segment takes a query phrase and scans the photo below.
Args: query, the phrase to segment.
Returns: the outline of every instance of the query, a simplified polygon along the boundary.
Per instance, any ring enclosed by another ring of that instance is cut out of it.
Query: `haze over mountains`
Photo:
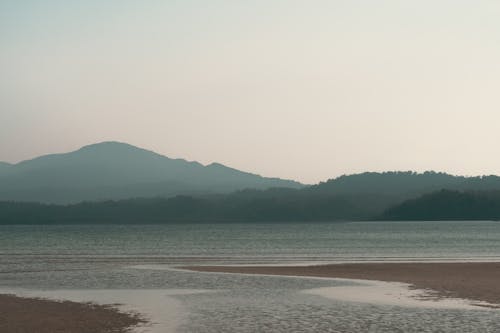
[[[173,159],[123,143],[105,142],[84,147],[74,152],[44,156],[16,164],[0,163],[0,223],[143,223],[233,221],[326,221],[344,220],[439,218],[500,218],[500,176],[463,177],[430,171],[425,173],[405,172],[370,172],[343,176],[308,187],[294,181],[263,177],[233,169],[216,163],[207,166],[181,159]],[[45,203],[72,204],[68,206],[50,206]],[[456,208],[465,205],[469,208],[465,210]],[[38,202],[42,204],[15,202]]]
[[[294,181],[263,177],[234,169],[215,163],[205,166],[197,162],[191,162],[181,159],[172,159],[128,144],[116,142],[104,142],[87,146],[73,152],[43,156],[15,164],[0,163],[0,200],[21,201],[32,201],[50,203],[72,203],[82,201],[92,201],[141,197],[169,197],[181,194],[193,194],[226,193],[245,188],[264,189],[275,187],[299,188],[304,185]]]
[[[442,173],[428,172],[421,174],[410,172],[387,172],[385,173],[366,173],[341,177],[320,184],[297,189],[293,188],[272,188],[264,190],[250,189],[222,194],[179,195],[167,198],[141,198],[112,201],[87,202],[69,205],[49,205],[36,203],[0,202],[0,224],[132,223],[231,222],[347,221],[381,219],[391,220],[424,219],[500,219],[500,178],[496,176],[478,177],[458,177]],[[448,188],[444,191],[435,189]]]

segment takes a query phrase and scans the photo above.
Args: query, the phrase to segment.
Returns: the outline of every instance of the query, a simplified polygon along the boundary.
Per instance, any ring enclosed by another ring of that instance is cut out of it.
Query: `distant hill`
[[[336,179],[328,182],[329,190],[324,189],[325,183],[300,189],[286,188],[273,188],[265,190],[256,190],[246,189],[227,194],[209,194],[193,196],[184,195],[167,198],[148,198],[98,202],[90,202],[71,205],[47,205],[28,203],[0,202],[0,224],[95,223],[158,223],[199,222],[280,222],[295,221],[299,222],[320,221],[370,220],[375,219],[406,220],[493,219],[500,217],[500,187],[495,190],[443,190],[421,195],[419,191],[430,186],[443,187],[443,183],[429,184],[426,177],[434,178],[439,175],[448,180],[460,180],[460,186],[468,187],[487,188],[495,187],[496,177],[465,178],[433,173],[421,174],[396,173],[372,174],[379,180],[365,187],[359,186],[356,190],[345,187],[345,182],[359,180],[358,175],[341,177],[341,184],[334,190]],[[394,180],[401,177],[408,186],[398,188]],[[426,185],[413,186],[408,178],[420,180]],[[384,180],[393,185],[384,188]]]
[[[263,177],[234,169],[216,163],[205,166],[197,162],[191,162],[181,159],[173,159],[128,144],[116,142],[106,142],[87,146],[73,152],[43,156],[12,165],[5,163],[0,163],[0,200],[19,201],[32,201],[50,203],[70,203],[82,201],[92,201],[110,199],[120,199],[140,197],[169,197],[181,194],[191,194],[226,193],[244,188],[263,189],[275,187],[300,188],[304,185],[294,181]]]
[[[426,194],[415,199],[408,200],[402,203],[389,208],[381,215],[380,219],[389,220],[500,220],[500,191],[470,191],[466,192],[447,190],[442,190]]]
[[[389,219],[450,219],[473,218],[469,211],[456,209],[453,215],[447,207],[438,206],[432,216],[424,212],[429,205],[447,202],[451,205],[467,207],[477,201],[477,206],[471,206],[470,210],[481,209],[489,213],[482,205],[493,200],[492,193],[500,193],[500,176],[463,177],[430,171],[422,173],[404,172],[365,173],[352,175],[346,175],[307,187],[292,181],[262,177],[232,169],[219,164],[204,165],[179,159],[172,159],[135,147],[120,143],[110,142],[85,147],[72,153],[46,156],[14,165],[0,165],[0,201],[34,201],[58,203],[74,203],[78,201],[101,201],[105,199],[121,200],[78,204],[67,206],[58,206],[5,202],[0,205],[0,223],[125,223],[144,222],[163,223],[189,221],[201,222],[214,221],[313,221],[364,220],[383,217]],[[474,213],[476,217],[492,218],[497,215]],[[449,192],[438,192],[444,188]],[[472,194],[474,201],[468,201]],[[446,212],[439,216],[438,211]]]
[[[429,171],[422,173],[418,173],[410,171],[402,172],[393,171],[380,173],[374,172],[367,172],[358,174],[341,176],[308,188],[308,190],[318,192],[334,194],[345,194],[374,193],[382,195],[401,196],[408,196],[413,197],[417,195],[443,189],[466,190],[500,190],[500,177],[495,175],[470,177],[460,176],[456,176],[440,172]]]
[[[303,189],[298,191],[309,197],[329,197],[342,198],[351,209],[344,208],[344,213],[338,216],[339,219],[370,219],[383,213],[387,208],[427,193],[444,189],[467,191],[483,191],[500,190],[500,176],[480,176],[472,177],[456,176],[439,172],[429,171],[422,173],[407,171],[392,171],[382,173],[372,172],[350,175],[345,175]]]
[[[463,191],[500,191],[500,177],[491,175],[471,177],[457,176],[439,172],[429,171],[422,173],[407,171],[393,171],[381,173],[372,172],[350,175],[346,175],[297,190],[245,191],[227,196],[227,200],[235,200],[260,203],[259,209],[266,207],[267,211],[274,209],[274,217],[280,215],[276,211],[281,210],[281,216],[292,216],[299,220],[365,220],[380,216],[387,208],[428,193],[444,189]]]
[[[3,162],[0,162],[0,173],[9,170],[12,166],[11,164]]]

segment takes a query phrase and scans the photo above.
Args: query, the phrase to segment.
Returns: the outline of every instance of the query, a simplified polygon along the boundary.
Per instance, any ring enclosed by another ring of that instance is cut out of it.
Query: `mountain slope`
[[[273,178],[267,178],[229,168],[219,164],[213,164],[206,166],[196,162],[191,162],[181,159],[173,159],[123,143],[115,142],[105,142],[86,146],[73,152],[62,154],[47,155],[13,165],[0,167],[0,200],[31,201],[66,203],[86,200],[91,201],[96,200],[154,196],[170,196],[180,194],[215,193],[224,193],[245,188],[265,189],[272,187],[282,187],[301,188],[301,183]]]
[[[0,162],[0,173],[10,169],[12,166],[11,164],[3,162]]]

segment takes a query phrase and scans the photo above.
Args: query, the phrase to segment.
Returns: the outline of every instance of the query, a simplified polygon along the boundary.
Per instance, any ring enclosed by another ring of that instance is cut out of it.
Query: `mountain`
[[[73,203],[81,201],[102,201],[106,199],[120,200],[65,206],[2,203],[1,217],[14,223],[34,220],[44,223],[39,217],[44,216],[47,223],[65,223],[69,221],[90,223],[111,222],[150,222],[159,223],[181,221],[306,221],[365,220],[384,216],[388,219],[405,218],[401,210],[387,210],[403,203],[405,211],[421,218],[426,206],[419,201],[415,209],[407,205],[423,195],[444,189],[459,192],[500,192],[500,176],[463,177],[430,171],[422,173],[409,172],[369,172],[351,175],[346,175],[307,187],[292,181],[264,177],[239,171],[216,163],[204,166],[199,163],[170,158],[126,144],[114,142],[107,142],[84,147],[72,153],[45,156],[13,165],[0,164],[0,201],[35,201],[47,203]],[[423,197],[429,202],[440,202],[441,196]],[[469,216],[467,212],[460,211],[451,217]],[[151,199],[121,200],[148,197]]]
[[[460,176],[456,176],[441,172],[427,171],[423,173],[418,173],[410,171],[403,172],[398,171],[380,173],[374,172],[368,172],[351,175],[344,175],[310,187],[306,190],[317,192],[333,194],[344,194],[342,195],[365,193],[375,193],[380,195],[384,195],[404,197],[414,197],[421,194],[443,189],[466,190],[500,190],[500,177],[495,175],[470,177]]]
[[[181,159],[173,159],[128,144],[116,142],[104,142],[87,146],[73,152],[43,156],[11,165],[4,163],[0,164],[0,200],[21,201],[34,201],[50,203],[73,203],[71,202],[158,196],[167,197],[182,194],[225,193],[245,188],[264,189],[274,187],[300,188],[304,185],[297,182],[275,178],[267,178],[234,169],[215,163],[205,166],[197,162],[191,162]]]
[[[387,220],[496,220],[500,219],[500,191],[462,191],[442,190],[423,195],[417,198],[405,201],[402,203],[389,208],[383,213],[380,219]]]
[[[377,216],[390,206],[397,204],[409,199],[415,198],[423,194],[444,189],[464,191],[481,191],[500,190],[500,177],[494,175],[469,177],[451,175],[446,173],[430,171],[419,173],[408,171],[392,171],[388,172],[368,172],[351,175],[344,175],[301,190],[316,195],[342,196],[349,199],[357,208],[362,216]]]
[[[0,162],[0,172],[3,172],[9,170],[12,166],[11,164],[4,162]]]
[[[333,221],[382,219],[394,220],[443,219],[492,219],[500,217],[500,185],[496,176],[476,177],[458,177],[440,173],[428,172],[422,174],[403,172],[390,172],[386,173],[368,173],[341,177],[316,185],[297,189],[293,188],[246,189],[224,194],[208,194],[184,195],[165,198],[141,198],[115,201],[87,202],[70,205],[51,205],[31,203],[0,202],[0,224],[97,223],[123,223],[240,222]],[[460,187],[468,190],[440,190],[434,193],[432,188]],[[220,172],[227,171],[225,167],[213,166]],[[431,191],[422,196],[421,191]],[[228,170],[237,174],[237,170]]]

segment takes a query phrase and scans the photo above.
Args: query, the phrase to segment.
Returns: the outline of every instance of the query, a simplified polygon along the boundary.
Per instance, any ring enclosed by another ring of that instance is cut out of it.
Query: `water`
[[[498,310],[432,309],[339,301],[304,292],[309,289],[350,285],[354,282],[324,279],[236,275],[189,272],[171,269],[176,266],[186,264],[273,264],[378,261],[444,261],[459,260],[500,261],[500,222],[357,222],[341,223],[224,224],[120,226],[0,226],[0,288],[30,295],[116,303],[118,299],[135,309],[142,310],[159,324],[145,331],[159,332],[498,332],[500,328],[500,315]],[[164,307],[170,309],[164,313],[153,312]]]

